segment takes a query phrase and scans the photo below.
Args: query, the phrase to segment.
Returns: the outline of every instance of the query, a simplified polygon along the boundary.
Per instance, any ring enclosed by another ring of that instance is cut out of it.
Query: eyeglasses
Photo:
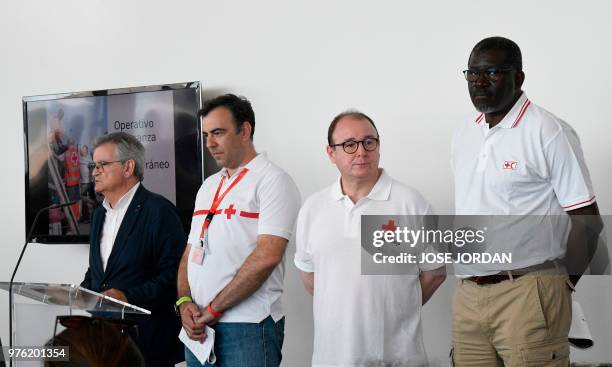
[[[124,163],[124,161],[122,160],[118,160],[114,161],[111,161],[107,162],[103,161],[95,163],[95,162],[90,163],[88,164],[88,168],[93,171],[97,169],[98,170],[102,172],[104,171],[105,167],[106,166],[113,163]]]
[[[508,71],[515,70],[512,68],[501,68],[492,67],[480,70],[472,69],[462,70],[466,80],[470,82],[476,82],[482,73],[485,77],[485,78],[491,81],[498,81],[503,73]]]
[[[360,141],[355,141],[351,140],[338,144],[329,145],[332,147],[342,146],[343,150],[348,154],[354,154],[358,149],[360,142],[365,150],[368,151],[375,151],[379,144],[379,138],[367,138]]]

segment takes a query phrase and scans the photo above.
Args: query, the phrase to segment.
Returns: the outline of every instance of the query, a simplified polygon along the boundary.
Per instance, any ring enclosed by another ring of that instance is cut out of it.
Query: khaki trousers
[[[508,280],[492,285],[480,285],[468,280],[462,280],[455,290],[453,301],[453,348],[450,355],[454,366],[484,367],[499,366],[569,366],[569,350],[568,335],[571,322],[571,290],[568,284],[568,276],[564,274],[554,274],[542,272],[533,272],[515,279]]]

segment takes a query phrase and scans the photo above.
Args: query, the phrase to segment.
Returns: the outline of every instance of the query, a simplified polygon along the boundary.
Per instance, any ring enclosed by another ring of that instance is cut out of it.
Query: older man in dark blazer
[[[175,315],[173,306],[176,295],[176,273],[185,242],[185,235],[175,206],[162,196],[148,191],[142,185],[144,165],[144,147],[131,135],[121,132],[106,135],[96,140],[93,156],[95,191],[104,195],[104,204],[96,209],[91,222],[89,264],[82,286],[105,295],[148,309],[153,313],[149,316],[127,316],[138,323],[137,335],[132,335],[144,356],[148,366],[172,366],[183,359],[181,344],[177,337],[180,330],[180,319]]]

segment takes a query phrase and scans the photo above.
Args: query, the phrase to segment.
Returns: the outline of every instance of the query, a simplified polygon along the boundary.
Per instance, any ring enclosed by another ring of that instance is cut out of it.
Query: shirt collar
[[[503,128],[505,129],[514,128],[518,126],[526,111],[531,103],[531,102],[527,97],[524,91],[508,113],[504,117],[494,128]],[[475,120],[476,124],[488,127],[488,124],[487,124],[483,114],[481,112]]]
[[[381,173],[376,183],[370,192],[366,197],[371,200],[381,201],[385,201],[389,199],[392,185],[392,180],[389,175],[387,175],[385,170],[381,168]],[[341,175],[331,187],[331,195],[332,199],[337,201],[343,199],[346,195],[343,193],[341,183]]]
[[[267,154],[264,152],[259,153],[252,159],[246,165],[238,167],[238,168],[234,174],[241,172],[243,168],[247,168],[250,171],[259,171],[268,164]],[[222,176],[228,179],[230,178],[225,168],[220,171]]]
[[[332,199],[336,201],[340,200],[344,198],[344,194],[342,190],[341,183],[341,176],[339,176],[337,180],[334,183],[331,188],[331,192],[330,192]]]
[[[136,191],[140,185],[140,182],[137,182],[134,186],[127,191],[117,202],[114,207],[111,207],[107,199],[104,199],[102,204],[104,208],[108,211],[114,210],[116,211],[126,209],[129,204],[132,200],[133,196],[134,196]]]
[[[377,182],[370,192],[367,196],[369,199],[379,201],[385,201],[389,199],[391,190],[392,182],[391,178],[386,173],[382,168],[381,170],[381,174]]]

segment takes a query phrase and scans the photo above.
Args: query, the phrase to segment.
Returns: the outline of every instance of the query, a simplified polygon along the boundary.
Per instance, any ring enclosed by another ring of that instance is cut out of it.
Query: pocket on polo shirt
[[[491,177],[492,183],[493,188],[499,193],[507,193],[511,192],[521,185],[525,182],[525,176],[520,174],[513,171],[508,171],[503,170],[496,172],[496,177]]]
[[[507,191],[515,191],[525,187],[533,183],[533,176],[529,174],[527,167],[525,165],[517,164],[514,169],[502,169],[500,173],[498,187],[503,189]]]

